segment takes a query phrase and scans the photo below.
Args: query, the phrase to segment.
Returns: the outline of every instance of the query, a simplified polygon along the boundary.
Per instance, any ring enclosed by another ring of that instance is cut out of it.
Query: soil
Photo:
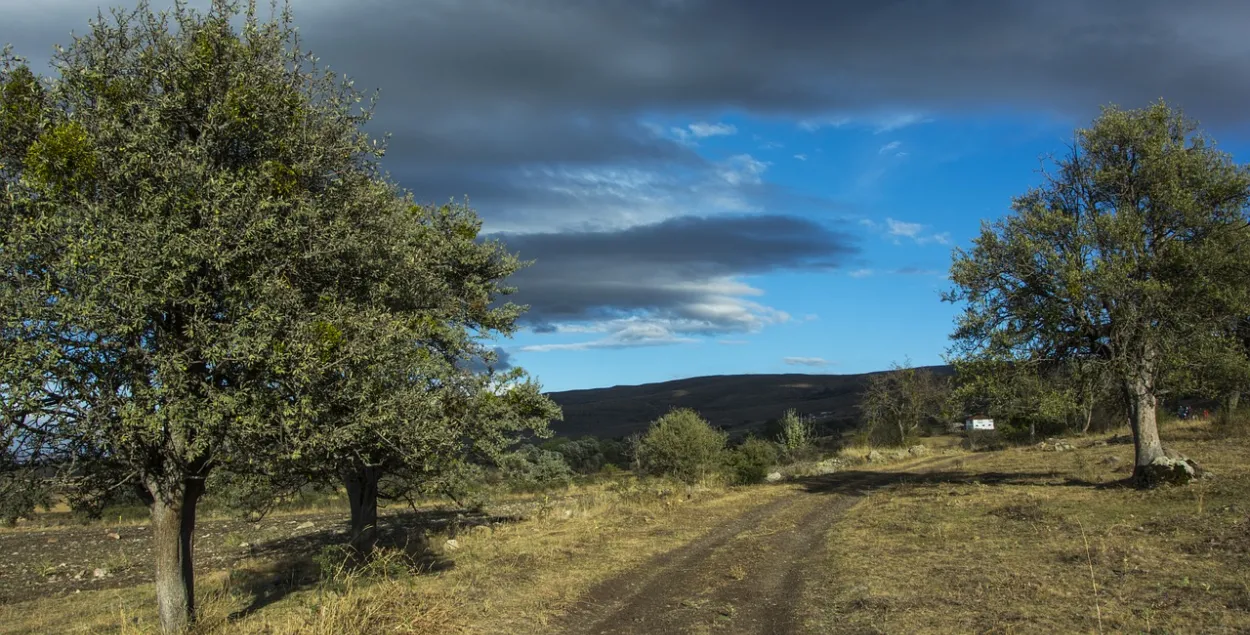
[[[956,459],[948,457],[934,457],[908,464],[906,471],[880,472],[844,472],[804,479],[787,485],[793,492],[772,502],[749,509],[729,523],[716,527],[703,537],[683,547],[667,552],[636,568],[601,583],[584,596],[562,620],[561,630],[568,635],[612,635],[669,633],[737,633],[786,634],[803,632],[800,610],[804,584],[819,572],[812,570],[826,549],[825,539],[836,522],[870,490],[923,474]]]

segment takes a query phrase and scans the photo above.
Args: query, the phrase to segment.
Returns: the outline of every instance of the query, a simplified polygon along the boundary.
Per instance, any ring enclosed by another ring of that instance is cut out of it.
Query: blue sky
[[[524,0],[294,0],[293,7],[303,46],[381,98],[370,131],[392,134],[384,167],[420,201],[436,203],[467,197],[484,220],[484,232],[536,264],[513,277],[517,301],[532,306],[515,337],[495,342],[504,364],[522,365],[552,390],[633,384],[712,374],[797,372],[856,373],[883,369],[908,357],[915,364],[940,363],[956,308],[938,301],[953,248],[970,243],[981,221],[1007,213],[1012,198],[1037,182],[1041,155],[1063,152],[1075,128],[1089,123],[1105,103],[1138,108],[1162,97],[1183,108],[1237,158],[1250,157],[1250,37],[1250,3],[1225,0],[1057,0],[1041,3],[1030,0],[838,0]],[[93,0],[0,1],[0,39],[39,65],[74,30],[82,34],[101,3]]]
[[[908,358],[917,365],[941,364],[956,307],[940,301],[953,248],[970,242],[982,221],[1007,213],[1012,198],[1038,181],[1039,156],[1060,150],[1071,137],[1075,122],[1046,121],[1024,114],[986,120],[914,116],[892,124],[848,123],[811,130],[799,121],[776,121],[729,115],[710,121],[685,122],[685,127],[719,134],[694,140],[698,154],[713,163],[744,155],[766,164],[761,177],[801,192],[836,199],[845,209],[795,212],[818,222],[850,223],[862,249],[843,270],[812,272],[780,272],[741,279],[762,293],[753,299],[785,313],[788,317],[755,331],[664,345],[580,350],[540,350],[550,344],[574,345],[593,340],[584,333],[538,334],[523,332],[506,344],[513,361],[534,373],[552,390],[639,383],[703,375],[745,373],[856,373],[880,370]]]

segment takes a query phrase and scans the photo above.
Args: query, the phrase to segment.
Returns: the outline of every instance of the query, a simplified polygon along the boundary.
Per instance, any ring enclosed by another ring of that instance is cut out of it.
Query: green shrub
[[[672,476],[688,483],[697,482],[721,466],[727,437],[723,432],[715,429],[694,411],[689,409],[674,409],[654,422],[647,433],[641,438],[637,451],[642,469],[653,474]]]
[[[803,458],[812,451],[815,441],[815,430],[811,423],[803,420],[794,409],[790,409],[785,412],[778,424],[779,430],[776,439],[787,459],[796,460]]]
[[[748,438],[745,442],[731,451],[728,462],[732,473],[733,479],[736,484],[756,484],[764,481],[770,469],[777,461],[779,452],[776,445],[768,441],[756,438]]]
[[[599,471],[607,463],[599,440],[593,437],[584,437],[575,441],[570,441],[552,449],[563,456],[566,463],[573,471],[583,474],[589,474]]]
[[[532,491],[567,486],[571,481],[573,473],[562,454],[530,445],[526,445],[517,450],[505,455],[498,461],[504,478],[513,489]]]

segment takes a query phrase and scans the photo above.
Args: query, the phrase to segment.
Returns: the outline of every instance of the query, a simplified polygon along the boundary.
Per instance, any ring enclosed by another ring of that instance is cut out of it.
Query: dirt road
[[[918,474],[948,468],[952,462],[970,457],[933,457],[909,463],[889,472],[840,472],[783,486],[791,488],[789,494],[752,508],[686,546],[670,551],[635,569],[608,580],[592,589],[560,624],[568,635],[603,635],[689,633],[729,633],[786,634],[803,632],[799,605],[804,584],[814,573],[826,548],[825,539],[832,526],[870,490]]]

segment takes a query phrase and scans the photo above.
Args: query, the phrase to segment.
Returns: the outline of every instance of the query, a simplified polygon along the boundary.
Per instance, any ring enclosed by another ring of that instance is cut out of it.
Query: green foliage
[[[779,452],[776,444],[760,439],[751,437],[747,439],[740,445],[729,451],[728,462],[735,483],[744,485],[760,483],[764,481],[769,471],[776,463],[779,457]]]
[[[607,463],[607,459],[600,441],[596,438],[587,436],[575,441],[568,441],[558,445],[552,449],[561,455],[570,468],[578,473],[589,474],[600,471]]]
[[[816,433],[813,425],[799,416],[793,408],[785,412],[779,421],[776,441],[788,459],[793,460],[801,458],[814,448]]]
[[[1228,334],[1250,311],[1250,239],[1246,213],[1250,194],[1250,171],[1219,150],[1181,113],[1160,102],[1141,110],[1106,108],[1090,129],[1078,130],[1076,144],[1040,186],[1015,199],[1011,216],[983,226],[971,249],[956,249],[951,275],[955,288],[944,297],[965,307],[953,335],[957,356],[1021,360],[1080,360],[1101,364],[1122,386],[1134,413],[1134,431],[1149,441],[1139,445],[1138,466],[1164,456],[1154,436],[1156,403],[1169,377],[1180,377],[1202,366],[1202,359],[1238,344]]]
[[[672,476],[689,483],[694,483],[707,476],[721,465],[727,437],[723,432],[715,429],[694,411],[689,409],[674,409],[654,422],[647,433],[640,439],[637,450],[642,469],[653,474]]]
[[[949,416],[947,410],[950,385],[946,379],[938,377],[928,370],[913,368],[908,361],[901,365],[895,363],[891,371],[876,374],[870,377],[859,405],[867,438],[872,442],[901,447],[912,443],[926,425],[938,425]]]
[[[503,455],[498,462],[505,481],[514,489],[524,491],[536,491],[566,486],[571,483],[573,472],[560,453],[539,448],[532,445],[526,445],[513,452]]]

